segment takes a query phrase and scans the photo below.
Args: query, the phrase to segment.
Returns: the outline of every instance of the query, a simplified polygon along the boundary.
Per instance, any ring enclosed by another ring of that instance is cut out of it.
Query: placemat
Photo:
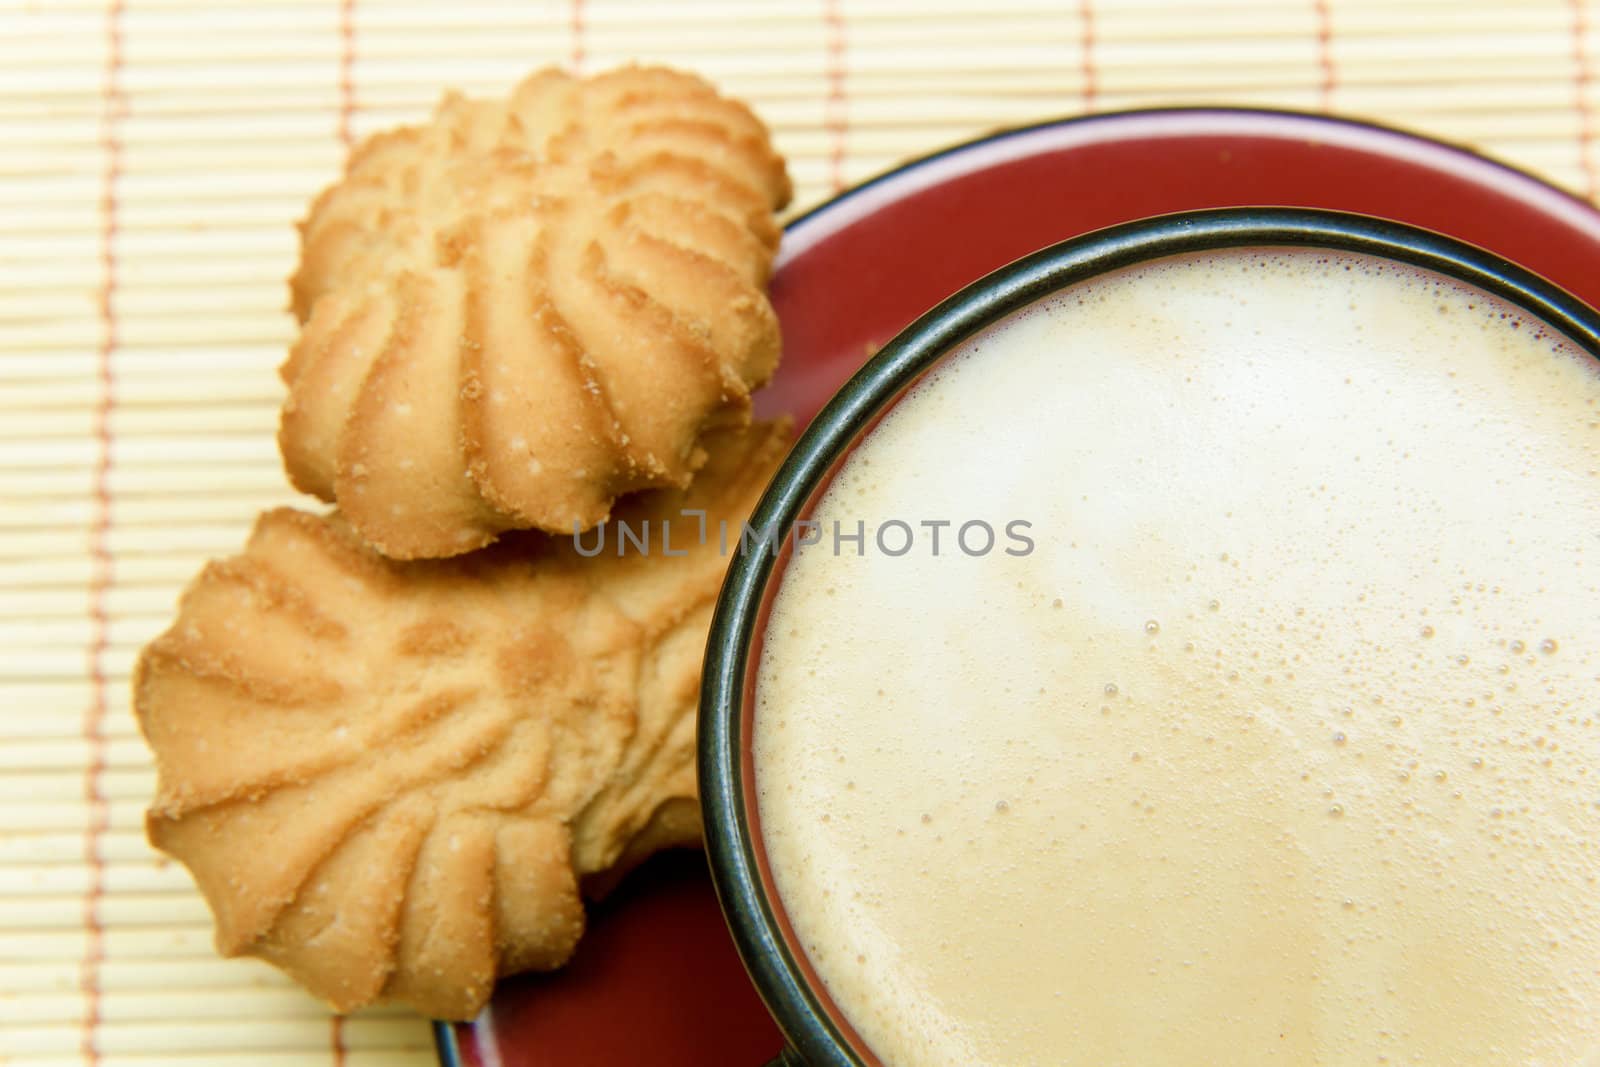
[[[531,68],[554,63],[588,72],[634,58],[693,67],[752,103],[774,127],[798,185],[797,210],[899,161],[991,129],[1066,114],[1158,104],[1234,103],[1337,110],[1463,142],[1594,197],[1600,168],[1600,0],[1217,0],[982,0],[761,2],[289,0],[267,2],[4,0],[0,4],[0,1062],[11,1064],[429,1064],[433,1053],[424,1022],[385,1008],[340,1020],[263,964],[214,957],[207,911],[181,867],[160,861],[145,844],[140,821],[154,778],[128,707],[128,675],[139,646],[168,624],[178,591],[206,557],[234,553],[258,510],[291,501],[272,438],[282,391],[275,373],[291,333],[284,282],[296,256],[293,222],[364,133],[423,116],[445,87],[498,94]]]

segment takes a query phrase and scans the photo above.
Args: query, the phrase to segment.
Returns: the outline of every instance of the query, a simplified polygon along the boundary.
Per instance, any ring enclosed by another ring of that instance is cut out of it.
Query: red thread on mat
[[[1319,95],[1319,105],[1322,110],[1330,110],[1334,93],[1338,86],[1337,72],[1334,60],[1334,31],[1330,4],[1329,0],[1314,0],[1313,7],[1316,20],[1317,55],[1320,72]]]
[[[571,0],[570,15],[570,28],[571,42],[570,63],[574,74],[581,75],[584,71],[587,57],[586,46],[586,16],[584,0]]]
[[[842,8],[842,0],[824,0],[822,7],[826,46],[828,91],[825,102],[825,125],[830,137],[830,181],[834,192],[840,192],[845,186],[845,165],[848,137],[847,62],[845,18]]]
[[[354,81],[355,43],[355,0],[339,0],[339,30],[340,46],[338,72],[338,138],[347,149],[354,144],[352,121],[356,108]]]
[[[1588,97],[1594,77],[1586,44],[1589,27],[1586,11],[1586,0],[1571,0],[1574,50],[1576,104],[1579,120],[1579,155],[1584,181],[1584,192],[1589,199],[1594,200],[1600,195],[1600,171],[1595,160],[1596,118]]]
[[[354,145],[353,119],[357,108],[355,84],[356,41],[356,0],[339,0],[338,118],[337,137],[347,150]],[[332,1067],[344,1067],[346,1060],[346,1049],[343,1030],[345,1024],[341,1015],[334,1014],[330,1017],[329,1030],[330,1052]]]
[[[330,1034],[331,1054],[333,1067],[344,1067],[346,1060],[346,1048],[343,1031],[343,1025],[344,1021],[341,1015],[335,1014],[330,1016]]]
[[[79,977],[85,1008],[79,1051],[87,1064],[99,1064],[98,1033],[101,1021],[104,932],[100,911],[105,889],[105,867],[99,846],[108,825],[108,804],[102,780],[107,758],[103,730],[107,709],[108,680],[103,662],[109,646],[108,590],[112,581],[113,562],[110,547],[112,512],[111,476],[113,460],[112,424],[115,407],[114,357],[119,333],[116,315],[118,207],[117,195],[123,161],[119,126],[127,103],[120,83],[123,60],[122,3],[114,0],[106,14],[106,58],[102,94],[100,228],[101,249],[98,306],[102,337],[97,354],[98,397],[92,422],[96,453],[92,482],[92,517],[89,532],[90,575],[87,610],[91,630],[86,650],[86,670],[91,692],[81,727],[88,754],[84,788],[88,816],[84,844],[84,858],[89,878],[83,914],[86,939]]]
[[[1092,0],[1080,0],[1079,8],[1082,94],[1083,111],[1093,111],[1096,105],[1099,91],[1099,75],[1095,60],[1096,33],[1095,28],[1095,14]]]

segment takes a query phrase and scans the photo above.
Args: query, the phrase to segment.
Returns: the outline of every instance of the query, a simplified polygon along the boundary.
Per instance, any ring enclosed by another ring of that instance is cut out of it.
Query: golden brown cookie
[[[615,520],[576,541],[524,532],[457,560],[397,562],[364,546],[343,521],[283,508],[263,514],[242,555],[208,565],[184,595],[176,623],[142,652],[135,681],[135,709],[159,771],[158,792],[146,821],[150,841],[188,866],[214,912],[218,951],[265,957],[342,1011],[392,998],[437,1018],[466,1019],[479,1011],[498,975],[558,966],[570,955],[584,926],[579,883],[696,836],[694,737],[699,678],[710,614],[726,563],[717,524],[728,521],[732,541],[787,447],[787,426],[762,424],[708,436],[709,460],[689,489],[641,494],[618,508]]]
[[[604,520],[616,497],[638,489],[685,486],[705,458],[700,436],[717,426],[747,422],[750,392],[770,377],[779,356],[779,327],[764,292],[779,234],[772,213],[790,198],[790,181],[763,125],[748,109],[693,76],[666,69],[629,67],[580,81],[552,69],[525,79],[505,101],[446,97],[430,123],[377,135],[353,152],[343,179],[319,196],[302,226],[302,259],[290,285],[301,332],[281,370],[289,389],[278,436],[286,468],[296,487],[334,502],[362,539],[394,558],[446,557],[481,547],[508,529],[537,528],[566,535]]]

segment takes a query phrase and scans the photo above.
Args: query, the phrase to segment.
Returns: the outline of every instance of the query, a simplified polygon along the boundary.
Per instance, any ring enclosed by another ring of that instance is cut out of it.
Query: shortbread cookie
[[[700,437],[711,428],[748,421],[750,391],[769,379],[779,356],[779,330],[764,290],[780,233],[772,213],[788,201],[791,184],[764,126],[748,109],[694,76],[665,69],[628,67],[582,81],[552,70],[529,77],[504,101],[447,96],[430,123],[377,135],[354,151],[343,179],[319,196],[302,226],[302,261],[290,284],[301,331],[281,372],[290,389],[278,436],[286,467],[295,487],[334,502],[361,538],[392,558],[448,557],[483,546],[507,529],[534,528],[568,534],[603,521],[617,496],[639,489],[685,486],[706,457]]]
[[[387,559],[362,543],[342,520],[283,508],[263,515],[242,555],[208,565],[186,592],[175,624],[143,651],[135,683],[136,711],[159,771],[158,793],[146,820],[150,840],[189,868],[215,914],[218,951],[269,959],[342,1012],[382,999],[403,1001],[436,1018],[468,1019],[480,1009],[499,975],[562,964],[585,926],[579,884],[697,835],[694,736],[700,670],[713,602],[743,522],[787,447],[787,426],[763,424],[709,435],[709,461],[689,489],[640,494],[580,541],[522,532],[460,559],[404,562]]]

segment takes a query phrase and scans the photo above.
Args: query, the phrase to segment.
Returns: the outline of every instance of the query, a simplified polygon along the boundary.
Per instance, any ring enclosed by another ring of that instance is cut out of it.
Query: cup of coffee
[[[718,603],[704,676],[699,757],[708,850],[719,895],[747,967],[793,1047],[786,1056],[814,1067],[949,1064],[1592,1064],[1600,1043],[1600,313],[1511,263],[1439,235],[1366,217],[1288,209],[1214,210],[1135,222],[1054,246],[986,277],[932,310],[867,363],[808,428],[756,511]]]

